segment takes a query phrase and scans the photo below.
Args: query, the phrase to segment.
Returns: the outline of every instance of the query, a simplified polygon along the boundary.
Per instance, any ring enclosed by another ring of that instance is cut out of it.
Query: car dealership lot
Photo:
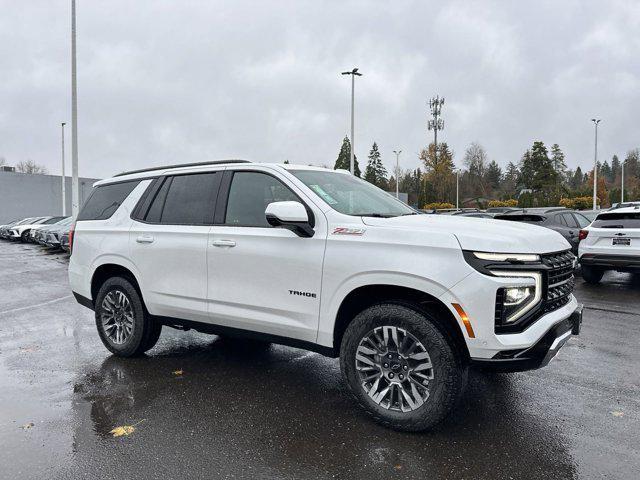
[[[586,305],[582,335],[572,338],[551,365],[538,371],[505,375],[471,373],[467,391],[456,413],[433,431],[415,435],[395,432],[373,423],[354,403],[340,381],[338,362],[313,353],[277,346],[266,348],[191,332],[184,334],[165,327],[158,345],[141,359],[113,358],[98,340],[92,312],[78,305],[70,294],[66,276],[67,255],[49,252],[35,245],[0,242],[0,476],[10,478],[128,478],[194,478],[254,476],[258,478],[548,478],[634,478],[640,468],[640,285],[628,275],[608,273],[600,286],[590,286],[577,279],[576,297]],[[116,439],[108,432],[123,425],[135,425],[134,433]]]

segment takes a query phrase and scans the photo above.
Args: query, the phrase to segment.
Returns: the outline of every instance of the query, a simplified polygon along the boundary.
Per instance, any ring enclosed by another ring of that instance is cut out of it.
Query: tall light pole
[[[71,13],[72,17],[71,34],[72,73],[71,71],[72,95],[72,215],[75,220],[79,211],[79,193],[78,170],[78,150],[77,127],[77,89],[76,66],[76,1],[72,0],[71,4],[72,6]]]
[[[624,168],[626,159],[624,159],[621,164],[621,203],[624,202]]]
[[[438,146],[437,141],[437,134],[438,130],[443,130],[444,126],[444,121],[440,118],[442,107],[444,104],[445,99],[437,96],[429,101],[429,106],[431,113],[432,118],[428,122],[428,130],[434,130],[434,144],[435,148],[434,150],[435,160],[437,161]]]
[[[458,169],[456,169],[456,210],[459,210],[459,174],[460,170]]]
[[[354,96],[355,76],[362,76],[362,74],[358,72],[358,68],[353,68],[353,71],[342,72],[342,75],[351,75],[352,79],[351,86],[351,136],[350,140],[351,144],[350,155],[350,171],[353,176],[355,174],[354,167],[354,152],[355,148],[354,131]]]
[[[396,156],[396,170],[395,174],[396,178],[396,198],[400,199],[399,198],[399,157],[402,152],[401,150],[396,151],[395,149],[393,152]]]
[[[600,122],[602,120],[593,118],[591,119],[595,126],[595,144],[594,159],[593,192],[593,210],[596,210],[597,206],[597,153],[598,131],[598,125]]]
[[[66,217],[66,186],[65,165],[64,134],[64,128],[67,123],[63,122],[61,124],[61,151],[62,173],[61,191],[62,201],[62,215]]]

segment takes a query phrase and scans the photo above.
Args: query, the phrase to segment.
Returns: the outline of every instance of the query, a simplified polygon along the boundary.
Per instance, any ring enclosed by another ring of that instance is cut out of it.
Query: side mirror
[[[312,237],[315,233],[309,222],[309,217],[306,208],[302,203],[294,201],[282,201],[268,204],[265,211],[266,220],[271,226],[285,228],[290,230],[302,237]]]

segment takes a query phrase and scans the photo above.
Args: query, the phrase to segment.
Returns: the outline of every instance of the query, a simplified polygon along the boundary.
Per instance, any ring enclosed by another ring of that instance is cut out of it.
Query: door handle
[[[154,237],[150,235],[140,235],[136,238],[136,242],[139,243],[153,243],[154,241]]]
[[[234,247],[236,246],[236,242],[232,240],[220,239],[219,240],[215,240],[212,242],[212,246],[221,247]]]

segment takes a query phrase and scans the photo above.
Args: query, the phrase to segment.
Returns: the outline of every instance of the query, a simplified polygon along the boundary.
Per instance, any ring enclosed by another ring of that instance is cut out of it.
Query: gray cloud
[[[373,141],[377,141],[389,167],[393,161],[392,149],[403,149],[402,166],[418,167],[417,152],[433,138],[426,130],[426,100],[437,93],[446,97],[442,138],[452,146],[459,164],[467,144],[478,140],[501,165],[517,160],[536,138],[563,146],[569,166],[588,168],[593,158],[592,115],[601,116],[600,156],[605,159],[640,145],[636,116],[640,102],[640,4],[636,2],[525,2],[241,1],[78,1],[80,173],[87,176],[108,176],[125,169],[165,163],[235,157],[266,161],[333,165],[343,136],[349,129],[349,80],[338,73],[357,65],[365,75],[356,81],[356,152],[363,161]],[[59,122],[70,120],[69,0],[20,2],[0,0],[0,152],[11,164],[29,158],[59,173]]]

